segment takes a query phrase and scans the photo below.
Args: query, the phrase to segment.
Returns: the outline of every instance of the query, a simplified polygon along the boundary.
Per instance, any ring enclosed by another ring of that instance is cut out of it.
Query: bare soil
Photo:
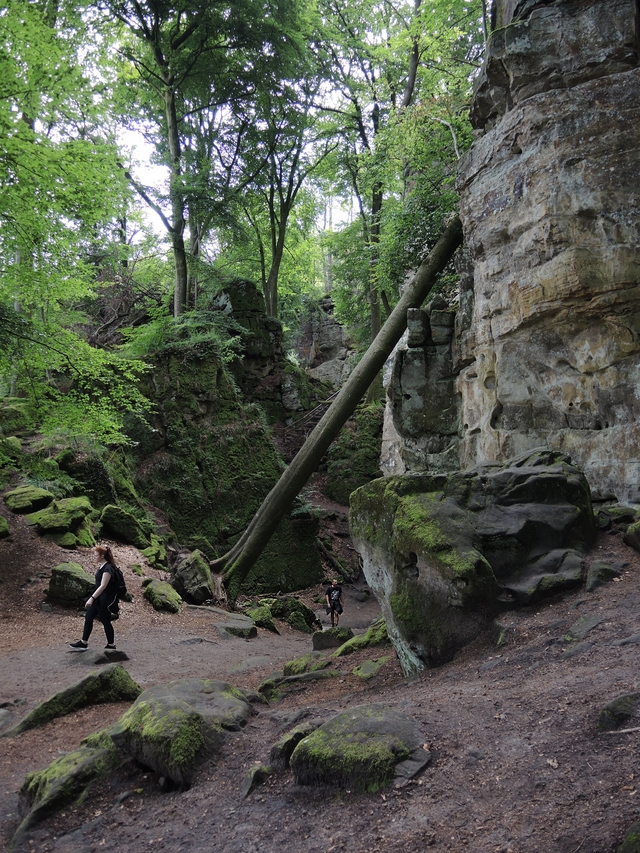
[[[640,556],[615,537],[602,533],[590,557],[626,561],[623,577],[590,593],[580,591],[503,615],[507,642],[499,647],[490,631],[445,666],[405,680],[394,656],[374,679],[365,683],[351,672],[358,662],[390,652],[374,650],[338,660],[339,677],[309,684],[270,706],[260,706],[245,729],[229,738],[219,755],[202,766],[189,791],[163,791],[154,775],[132,762],[111,780],[94,786],[86,799],[35,827],[23,849],[47,853],[146,850],[234,853],[290,853],[326,851],[422,853],[426,848],[484,853],[614,853],[628,826],[640,818],[637,720],[631,719],[621,732],[598,732],[597,712],[611,698],[639,690],[638,644],[611,645],[640,633]],[[240,790],[248,769],[257,762],[268,763],[270,746],[304,713],[324,717],[351,706],[378,702],[392,704],[414,718],[421,726],[434,760],[418,779],[375,795],[296,786],[290,772],[273,775],[243,800]],[[0,704],[17,721],[33,706],[89,671],[65,644],[81,635],[82,616],[57,608],[41,610],[52,566],[71,559],[94,571],[91,551],[66,552],[36,536],[2,506],[11,527],[11,538],[0,542]],[[214,677],[252,688],[285,662],[311,650],[310,637],[282,626],[279,636],[260,630],[256,640],[222,640],[215,628],[216,615],[184,607],[179,615],[158,614],[144,602],[132,564],[145,562],[134,548],[111,543],[134,597],[115,626],[117,646],[128,654],[127,670],[144,687],[183,677]],[[120,704],[88,708],[16,737],[0,739],[0,843],[7,845],[19,821],[17,792],[27,772],[41,768],[89,734],[114,722],[127,706]],[[361,583],[346,587],[344,623],[362,632],[379,610],[374,601],[358,602],[354,596]],[[603,618],[580,642],[570,640],[568,630],[581,616]],[[300,596],[321,613],[313,597],[323,593],[321,586]],[[97,623],[91,645],[101,649],[105,638]],[[163,576],[146,566],[146,576]]]

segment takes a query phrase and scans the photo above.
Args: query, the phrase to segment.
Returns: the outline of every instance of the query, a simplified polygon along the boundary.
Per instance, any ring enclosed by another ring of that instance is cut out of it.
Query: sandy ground
[[[433,849],[493,853],[614,853],[629,825],[640,818],[638,751],[638,721],[632,718],[621,733],[601,733],[596,728],[597,711],[612,697],[639,690],[639,646],[629,639],[640,633],[640,556],[622,544],[619,537],[601,534],[592,556],[626,561],[625,575],[590,594],[580,591],[506,614],[507,643],[498,649],[489,631],[447,665],[410,680],[403,678],[395,657],[368,683],[351,673],[357,663],[380,652],[339,659],[339,677],[306,686],[270,706],[261,706],[244,731],[231,735],[219,755],[201,767],[190,790],[162,792],[155,775],[132,763],[110,781],[93,787],[88,798],[36,827],[24,845],[24,850],[76,853],[117,850],[218,851],[222,853],[346,851],[364,853]],[[418,721],[435,759],[419,778],[402,787],[373,795],[296,786],[289,771],[272,776],[244,800],[239,792],[249,766],[268,761],[270,745],[301,715],[327,717],[343,708],[375,702],[390,703]],[[61,609],[42,610],[48,575],[55,564],[70,558],[92,568],[92,552],[67,553],[36,537],[2,507],[13,534],[0,544],[0,705],[15,721],[38,702],[85,674],[82,656],[67,651],[65,643],[80,636],[82,618]],[[143,687],[189,676],[221,678],[251,688],[284,663],[311,650],[310,637],[282,626],[280,637],[261,630],[254,640],[222,640],[215,627],[217,615],[185,608],[179,615],[157,614],[141,599],[139,580],[127,566],[141,561],[135,549],[113,545],[134,597],[116,626],[116,643],[129,657],[124,666]],[[6,845],[18,823],[18,790],[27,772],[44,767],[60,753],[75,748],[83,737],[115,721],[127,705],[91,707],[12,738],[0,739],[0,843]],[[356,602],[357,585],[346,588],[345,624],[363,631],[378,611],[376,602]],[[602,618],[579,643],[568,639],[568,628],[584,615]],[[101,649],[105,642],[98,624],[91,643]],[[320,586],[301,595],[308,604],[323,590]]]

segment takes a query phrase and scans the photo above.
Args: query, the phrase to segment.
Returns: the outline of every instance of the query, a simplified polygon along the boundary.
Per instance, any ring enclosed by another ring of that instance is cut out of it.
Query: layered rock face
[[[381,605],[388,632],[406,674],[450,660],[456,651],[476,637],[501,608],[533,602],[583,582],[584,554],[596,536],[587,481],[565,456],[542,450],[513,459],[509,464],[487,463],[465,472],[435,475],[426,474],[378,479],[352,493],[350,523],[354,542],[362,557],[365,576]]]
[[[457,361],[462,433],[459,461],[462,467],[488,459],[501,460],[541,444],[567,453],[586,473],[592,490],[632,503],[640,503],[640,228],[638,214],[640,190],[640,126],[639,9],[636,0],[495,0],[496,29],[491,36],[485,70],[477,90],[472,114],[480,135],[460,171],[461,208],[465,237],[474,267],[474,303],[470,321],[459,323]]]

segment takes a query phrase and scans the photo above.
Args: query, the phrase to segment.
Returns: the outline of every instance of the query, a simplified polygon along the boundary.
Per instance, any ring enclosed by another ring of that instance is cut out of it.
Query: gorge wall
[[[615,495],[618,500],[640,504],[640,231],[638,214],[640,187],[640,129],[639,7],[636,0],[494,0],[494,28],[471,112],[477,137],[460,170],[461,214],[473,279],[464,285],[452,348],[451,404],[456,406],[459,429],[455,463],[463,468],[485,460],[504,460],[539,445],[567,453],[586,474],[595,496]],[[406,400],[413,393],[409,374],[394,378]],[[396,419],[400,434],[405,431],[396,396]],[[429,406],[429,387],[419,390]],[[430,467],[419,458],[413,467]]]

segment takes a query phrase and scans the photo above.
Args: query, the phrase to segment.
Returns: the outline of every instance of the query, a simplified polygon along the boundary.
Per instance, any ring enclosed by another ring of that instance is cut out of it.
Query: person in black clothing
[[[335,578],[326,591],[325,598],[327,609],[327,613],[330,614],[332,627],[337,627],[339,622],[339,615],[343,612],[342,599],[342,589]]]
[[[81,639],[69,644],[71,648],[77,651],[85,651],[88,647],[88,641],[93,628],[93,622],[97,618],[103,625],[107,641],[106,649],[115,649],[115,637],[109,609],[117,599],[117,586],[114,567],[114,559],[110,548],[106,546],[96,546],[95,552],[100,564],[95,576],[95,586],[92,594],[85,603],[85,620],[83,634]]]

